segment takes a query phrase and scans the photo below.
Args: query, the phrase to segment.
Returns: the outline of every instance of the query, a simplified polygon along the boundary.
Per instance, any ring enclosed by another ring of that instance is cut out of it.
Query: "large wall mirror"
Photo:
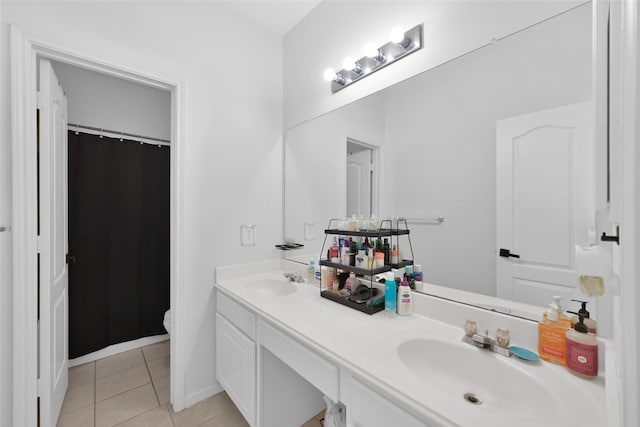
[[[304,253],[319,256],[328,220],[353,214],[347,211],[347,191],[357,176],[348,165],[355,146],[366,148],[366,157],[373,161],[370,196],[360,204],[365,215],[370,205],[377,217],[408,217],[416,263],[423,266],[426,293],[446,293],[447,288],[466,292],[471,304],[486,296],[544,308],[555,294],[567,301],[578,296],[575,245],[587,247],[595,242],[595,139],[593,135],[593,105],[592,4],[588,2],[372,95],[287,130],[285,137],[285,237],[305,244]],[[501,246],[515,254],[520,250],[521,259],[498,257]],[[492,302],[510,312],[517,305]],[[533,310],[534,319],[543,310]]]

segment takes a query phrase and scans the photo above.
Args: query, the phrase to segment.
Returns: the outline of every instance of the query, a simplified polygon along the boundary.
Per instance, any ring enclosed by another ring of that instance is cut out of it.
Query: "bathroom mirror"
[[[545,21],[319,117],[288,129],[285,135],[285,237],[304,244],[304,250],[284,253],[285,258],[319,257],[329,219],[347,216],[347,141],[372,146],[376,172],[374,179],[373,210],[380,217],[396,216],[408,218],[415,264],[421,264],[424,275],[425,292],[537,320],[545,305],[558,290],[545,285],[511,297],[507,304],[497,290],[498,218],[496,125],[499,121],[578,104],[588,109],[592,98],[592,4],[586,3]],[[583,189],[590,211],[581,229],[572,238],[579,244],[595,243],[595,175],[592,170],[585,170],[588,183]],[[551,240],[557,229],[541,215],[535,230]],[[547,204],[543,194],[539,205],[558,203],[551,193]],[[592,157],[587,157],[588,169],[596,167]],[[541,178],[547,171],[541,166],[539,171]]]

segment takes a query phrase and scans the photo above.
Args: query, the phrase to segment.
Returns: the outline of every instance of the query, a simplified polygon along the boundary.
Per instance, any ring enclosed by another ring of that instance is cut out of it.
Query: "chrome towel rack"
[[[442,224],[445,220],[445,218],[441,216],[434,218],[409,218],[403,217],[398,220],[403,220],[411,223],[418,224],[434,224],[438,225]]]

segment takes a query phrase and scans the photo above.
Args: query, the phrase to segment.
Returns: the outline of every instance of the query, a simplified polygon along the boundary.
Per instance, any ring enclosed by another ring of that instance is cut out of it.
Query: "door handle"
[[[603,231],[601,238],[601,241],[606,242],[614,242],[618,244],[619,246],[620,242],[620,227],[616,225],[616,235],[614,236],[610,236],[606,235]]]
[[[506,249],[500,248],[499,252],[499,256],[509,258],[507,257],[520,258],[520,256],[516,254],[511,253],[509,249]]]

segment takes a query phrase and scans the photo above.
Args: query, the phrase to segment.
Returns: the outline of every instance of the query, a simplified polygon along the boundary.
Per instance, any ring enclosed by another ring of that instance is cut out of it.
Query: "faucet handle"
[[[465,335],[470,338],[474,336],[473,335],[477,334],[478,328],[476,321],[470,320],[466,320],[464,327]]]
[[[496,337],[495,341],[498,346],[504,348],[508,348],[510,344],[510,331],[507,329],[501,328],[497,328],[496,333]]]

